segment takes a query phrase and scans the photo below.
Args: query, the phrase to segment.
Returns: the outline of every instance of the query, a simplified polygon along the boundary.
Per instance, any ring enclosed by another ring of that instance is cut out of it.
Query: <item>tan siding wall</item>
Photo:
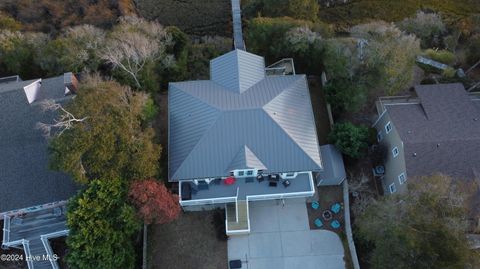
[[[385,162],[385,174],[382,182],[384,189],[385,194],[390,194],[389,185],[395,183],[397,193],[402,192],[406,190],[406,183],[400,184],[398,177],[401,173],[405,173],[406,178],[407,177],[404,154],[404,150],[403,143],[400,137],[394,124],[391,120],[387,111],[378,121],[374,127],[377,129],[377,132],[381,132],[383,138],[380,142],[380,144],[385,145],[388,150],[387,155]],[[386,133],[385,127],[388,122],[392,123],[391,124],[393,129],[387,134]],[[399,155],[394,158],[392,151],[394,147],[397,147],[399,151]]]

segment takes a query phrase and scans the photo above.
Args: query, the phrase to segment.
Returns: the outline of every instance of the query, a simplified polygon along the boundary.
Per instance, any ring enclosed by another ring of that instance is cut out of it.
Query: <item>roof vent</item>
[[[437,146],[437,149],[440,145],[438,142],[436,146]]]
[[[416,157],[417,155],[416,151],[415,153],[414,151],[413,156]]]
[[[478,121],[478,118],[475,118],[472,120],[477,121]]]
[[[414,133],[410,130],[408,130],[407,133],[409,134]]]

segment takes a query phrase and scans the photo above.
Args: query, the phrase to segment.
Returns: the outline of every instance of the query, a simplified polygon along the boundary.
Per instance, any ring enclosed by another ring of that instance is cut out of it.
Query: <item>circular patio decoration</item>
[[[325,210],[322,214],[322,218],[323,216],[324,220],[328,220],[327,221],[331,219],[332,217],[332,212],[330,210]]]

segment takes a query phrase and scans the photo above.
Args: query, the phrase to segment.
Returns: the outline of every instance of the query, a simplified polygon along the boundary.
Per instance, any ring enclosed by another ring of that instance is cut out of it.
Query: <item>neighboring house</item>
[[[64,202],[76,193],[77,187],[69,176],[64,173],[48,170],[48,141],[36,127],[37,122],[52,123],[57,112],[43,112],[39,102],[50,98],[58,102],[66,102],[72,98],[77,87],[77,81],[73,73],[67,73],[61,76],[45,79],[39,79],[23,81],[17,76],[0,78],[0,187],[0,220],[4,220],[2,247],[23,247],[27,255],[34,256],[48,254],[48,238],[66,234]],[[28,261],[29,268],[55,268],[56,262],[47,261]]]
[[[315,192],[315,183],[311,172],[321,172],[323,168],[307,81],[305,75],[266,76],[264,58],[241,50],[235,50],[210,61],[210,80],[178,82],[169,84],[169,163],[168,176],[170,182],[179,182],[180,203],[186,211],[222,207],[226,207],[226,216],[227,234],[238,234],[250,232],[248,202],[253,201],[312,196]]]
[[[471,180],[480,177],[480,98],[468,93],[461,83],[451,84],[419,85],[415,87],[416,96],[390,97],[381,98],[377,104],[378,118],[374,125],[378,133],[377,138],[380,145],[387,149],[386,158],[384,164],[383,186],[386,194],[405,191],[408,180],[413,177],[425,176],[437,173],[442,173],[450,176],[455,179],[462,179]]]

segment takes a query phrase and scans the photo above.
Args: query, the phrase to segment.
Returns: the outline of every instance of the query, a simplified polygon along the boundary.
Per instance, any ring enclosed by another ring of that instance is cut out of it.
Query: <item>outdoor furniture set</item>
[[[342,206],[340,203],[335,203],[331,205],[329,209],[324,210],[322,213],[322,217],[324,221],[331,221],[330,226],[334,229],[339,229],[341,225],[339,221],[335,219],[333,221],[332,218],[337,214],[341,212]],[[322,225],[324,225],[321,219],[317,217],[314,221],[315,226],[319,228],[324,226]],[[318,210],[320,207],[320,205],[318,201],[313,201],[315,202],[312,202],[311,206],[314,210]]]

